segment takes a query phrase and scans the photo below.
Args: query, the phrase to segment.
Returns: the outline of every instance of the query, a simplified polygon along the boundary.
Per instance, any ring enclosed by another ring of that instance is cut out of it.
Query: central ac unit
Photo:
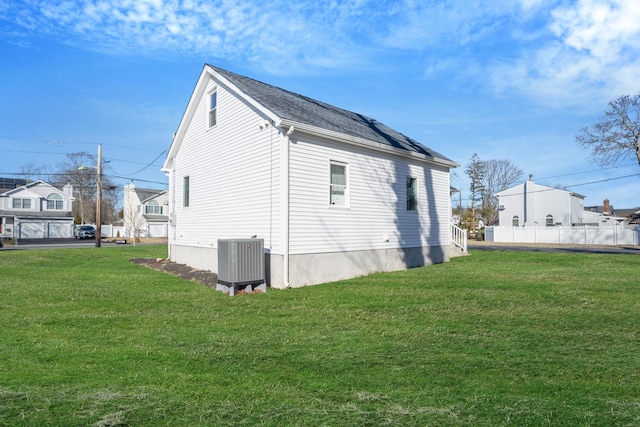
[[[243,287],[249,292],[255,289],[266,291],[265,270],[264,239],[220,239],[218,242],[218,272],[217,289],[234,296],[238,288]]]

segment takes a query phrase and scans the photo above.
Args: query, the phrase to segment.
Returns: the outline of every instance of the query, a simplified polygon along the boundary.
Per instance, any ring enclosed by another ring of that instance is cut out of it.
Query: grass
[[[165,257],[163,246],[142,246],[38,251],[5,251],[0,253],[0,426],[76,425],[113,426],[204,425],[295,426],[546,426],[634,426],[640,424],[640,256],[629,255],[478,252],[445,264],[299,289],[230,297],[200,285],[129,263],[131,257]]]

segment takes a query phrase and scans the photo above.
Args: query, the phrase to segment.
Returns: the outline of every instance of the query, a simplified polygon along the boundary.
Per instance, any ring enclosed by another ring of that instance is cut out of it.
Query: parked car
[[[77,239],[95,239],[96,235],[96,231],[94,227],[90,225],[83,225],[76,227],[74,231],[74,237]]]

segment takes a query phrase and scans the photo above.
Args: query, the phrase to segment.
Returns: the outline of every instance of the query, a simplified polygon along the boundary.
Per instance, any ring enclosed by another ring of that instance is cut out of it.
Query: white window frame
[[[418,190],[417,192],[418,181],[416,177],[407,176],[406,181],[406,211],[418,211]],[[412,202],[410,205],[410,200]]]
[[[182,206],[185,207],[189,207],[190,203],[190,176],[186,175],[188,176],[183,176],[183,192],[182,196],[183,201]]]
[[[549,214],[545,216],[545,226],[548,227],[553,227],[554,225],[554,219],[553,215]]]
[[[349,167],[348,163],[331,160],[329,163],[329,206],[335,208],[349,208]],[[344,184],[333,182],[333,167],[344,167]],[[335,197],[334,195],[335,190],[342,190],[342,201],[341,204],[337,192]]]
[[[217,124],[217,103],[218,105],[217,97],[217,87],[215,89],[208,93],[207,101],[208,103],[208,115],[207,113],[208,128],[214,128]],[[213,102],[215,98],[215,103]]]
[[[47,197],[46,202],[46,209],[49,210],[63,210],[64,208],[64,201],[61,195],[60,195],[56,193],[52,193]],[[52,206],[49,205],[51,204]]]
[[[145,214],[152,215],[162,215],[162,206],[155,200],[151,200],[145,207]]]
[[[14,209],[18,209],[22,210],[27,209],[31,210],[31,199],[27,198],[13,198],[12,201],[12,208]],[[16,201],[20,201],[17,203],[21,206],[16,207]]]
[[[512,218],[512,227],[519,227],[519,220],[520,220],[518,215],[514,215]]]

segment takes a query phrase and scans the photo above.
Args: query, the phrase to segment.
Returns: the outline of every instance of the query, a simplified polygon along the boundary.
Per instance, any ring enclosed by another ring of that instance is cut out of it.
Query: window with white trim
[[[406,182],[406,211],[413,211],[417,210],[417,179],[412,177],[407,177]]]
[[[183,179],[183,207],[187,207],[189,206],[190,188],[190,177],[188,176],[184,176]]]
[[[156,215],[161,215],[162,213],[162,206],[156,200],[152,200],[146,205],[145,210],[145,214]]]
[[[62,210],[63,208],[63,199],[61,195],[56,193],[51,193],[47,198],[46,205],[46,209],[49,210]]]
[[[513,216],[512,221],[512,226],[515,227],[519,227],[519,217],[517,216]]]
[[[348,195],[347,190],[347,164],[332,161],[330,164],[330,206],[339,206],[346,207]]]
[[[554,226],[554,220],[552,215],[551,214],[547,214],[545,218],[546,224],[547,227],[551,227]]]
[[[209,107],[208,120],[208,124],[210,128],[216,125],[217,123],[217,91],[213,91],[213,92],[209,94]]]
[[[31,199],[28,199],[14,198],[12,202],[12,207],[15,209],[31,209]]]

